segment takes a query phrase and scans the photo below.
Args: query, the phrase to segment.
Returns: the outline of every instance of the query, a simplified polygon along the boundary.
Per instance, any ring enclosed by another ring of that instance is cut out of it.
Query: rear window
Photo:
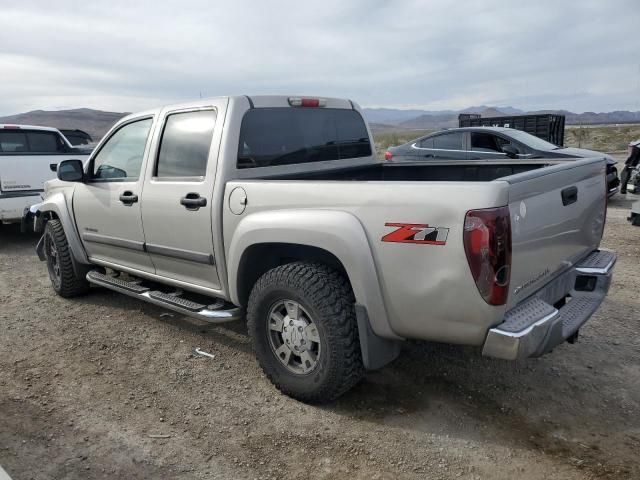
[[[434,148],[439,149],[458,150],[462,150],[463,138],[463,134],[460,132],[455,132],[439,135],[434,138]]]
[[[249,110],[244,116],[241,127],[237,168],[251,168],[316,162],[364,157],[370,156],[372,152],[366,125],[360,114],[356,110],[313,108],[261,108]]]

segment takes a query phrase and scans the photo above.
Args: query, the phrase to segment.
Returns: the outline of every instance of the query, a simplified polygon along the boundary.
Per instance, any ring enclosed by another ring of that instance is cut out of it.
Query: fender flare
[[[228,256],[228,274],[229,292],[232,303],[239,304],[238,273],[243,255],[251,245],[266,243],[285,243],[302,245],[319,248],[331,253],[342,263],[352,287],[357,304],[363,306],[368,313],[372,331],[379,337],[396,340],[401,339],[393,331],[389,322],[371,248],[361,223],[355,216],[347,212],[327,210],[295,210],[286,209],[261,212],[248,215],[239,222],[231,238]]]
[[[74,269],[78,263],[86,265],[90,264],[83,246],[74,221],[70,211],[72,208],[72,191],[67,195],[63,192],[57,192],[47,196],[45,201],[32,207],[31,209],[38,219],[37,222],[42,230],[44,226],[44,215],[50,212],[56,215],[56,216],[62,224],[72,255],[74,262]]]

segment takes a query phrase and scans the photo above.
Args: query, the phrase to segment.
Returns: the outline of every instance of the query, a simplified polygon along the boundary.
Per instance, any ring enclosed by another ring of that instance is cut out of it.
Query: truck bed
[[[342,170],[281,175],[274,177],[231,181],[226,184],[226,197],[238,186],[246,192],[247,206],[242,216],[225,214],[223,219],[224,245],[234,245],[237,240],[233,238],[242,220],[260,220],[261,225],[276,225],[284,219],[297,225],[287,233],[293,244],[304,237],[306,230],[326,230],[328,235],[344,235],[329,223],[323,227],[319,219],[326,212],[344,212],[353,217],[364,231],[378,272],[384,272],[379,281],[393,335],[452,343],[482,345],[488,329],[502,321],[505,312],[527,298],[598,246],[604,215],[604,160],[586,159],[549,166],[541,163],[419,165],[377,164]],[[509,207],[513,240],[513,255],[511,267],[511,285],[506,306],[489,306],[479,294],[469,269],[463,242],[465,216],[470,210]],[[424,226],[447,232],[446,241],[423,245],[407,243],[386,243],[381,240],[399,224]],[[574,186],[578,189],[577,200],[563,207],[563,191]],[[375,316],[371,320],[374,332],[388,337],[390,333]],[[322,244],[331,245],[331,240],[325,239]]]

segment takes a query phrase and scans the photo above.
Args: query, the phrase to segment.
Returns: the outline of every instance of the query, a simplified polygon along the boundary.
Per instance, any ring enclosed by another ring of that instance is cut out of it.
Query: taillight
[[[390,151],[386,151],[384,156],[385,160],[386,161],[387,161],[391,160],[392,156],[392,153]]]
[[[464,231],[464,246],[467,259],[471,272],[481,296],[489,305],[502,305],[506,303],[508,294],[510,278],[512,245],[509,208],[505,206],[496,208],[468,211],[465,218]]]
[[[289,97],[288,101],[290,106],[297,107],[324,107],[326,104],[326,100],[319,98],[307,98],[293,97]]]

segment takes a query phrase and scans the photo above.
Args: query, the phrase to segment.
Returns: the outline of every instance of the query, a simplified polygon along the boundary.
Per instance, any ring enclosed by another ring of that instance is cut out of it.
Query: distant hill
[[[525,111],[509,106],[499,107],[492,107],[484,105],[479,106],[472,106],[454,113],[481,113],[484,117],[486,111],[491,110],[495,110],[499,115],[512,115],[521,114]]]
[[[576,113],[564,110],[546,110],[526,112],[510,106],[502,107],[491,107],[482,105],[470,107],[457,111],[448,110],[442,111],[414,110],[386,109],[364,109],[364,115],[368,121],[377,124],[373,130],[386,131],[396,129],[400,130],[407,129],[433,129],[452,128],[458,126],[458,113],[477,113],[484,117],[490,117],[527,114],[538,114],[549,113],[566,115],[566,125],[580,125],[631,123],[640,123],[640,112],[618,111],[597,113],[593,112]]]
[[[458,126],[458,113],[452,113],[450,114],[424,114],[412,119],[400,123],[399,126],[403,128],[416,129],[430,129],[453,128]]]
[[[409,110],[382,108],[364,108],[364,114],[368,122],[380,124],[396,125],[405,121],[411,120],[423,115],[449,114],[452,115],[457,113],[453,111],[441,111]]]
[[[566,115],[566,124],[606,124],[629,123],[640,123],[640,112],[623,111],[603,112],[598,113],[594,112],[586,112],[578,114],[569,111],[561,110],[544,110],[542,111],[529,112],[532,113],[556,113]]]
[[[110,112],[85,108],[55,111],[37,110],[4,117],[0,117],[0,123],[26,124],[31,125],[46,126],[61,129],[80,129],[85,131],[90,134],[95,141],[100,140],[113,124],[128,113]]]

